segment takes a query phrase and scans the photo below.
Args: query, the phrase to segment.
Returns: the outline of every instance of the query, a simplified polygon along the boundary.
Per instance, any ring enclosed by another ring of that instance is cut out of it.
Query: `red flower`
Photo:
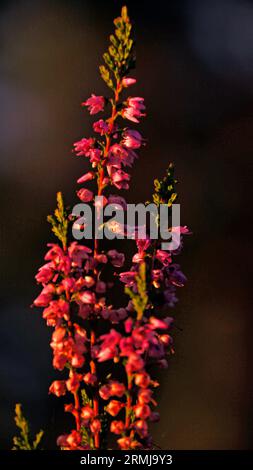
[[[87,405],[88,406],[82,407],[81,412],[81,418],[86,422],[91,420],[94,416],[94,411],[91,407]]]
[[[125,394],[126,390],[125,385],[122,383],[115,381],[110,381],[109,384],[111,396],[114,396],[121,397]]]
[[[97,377],[96,375],[89,372],[85,374],[83,378],[84,382],[88,385],[92,385],[92,386],[96,385],[97,381]]]
[[[68,435],[68,437],[66,439],[67,444],[73,449],[77,448],[80,445],[82,438],[80,433],[74,430]]]
[[[146,419],[150,416],[151,412],[150,407],[146,404],[139,404],[134,407],[135,415],[137,418]]]
[[[136,431],[140,436],[142,438],[143,438],[147,437],[148,433],[148,426],[146,421],[140,419],[135,422],[134,427]]]
[[[49,393],[53,393],[54,394],[58,397],[64,395],[65,395],[66,391],[66,386],[65,381],[54,381],[51,385],[49,389]]]
[[[116,416],[124,406],[125,405],[117,400],[111,400],[107,406],[106,409],[108,413],[112,416]]]
[[[147,373],[143,372],[139,373],[138,372],[135,376],[135,383],[138,387],[145,388],[150,384],[150,377]]]
[[[73,393],[78,390],[82,377],[81,375],[76,373],[72,373],[69,378],[66,382],[67,389],[71,392]]]
[[[91,428],[92,433],[97,433],[101,431],[101,423],[99,419],[94,419],[90,425],[90,430]]]
[[[119,421],[115,420],[111,422],[110,429],[112,433],[119,435],[123,433],[125,429],[125,425],[123,421]]]

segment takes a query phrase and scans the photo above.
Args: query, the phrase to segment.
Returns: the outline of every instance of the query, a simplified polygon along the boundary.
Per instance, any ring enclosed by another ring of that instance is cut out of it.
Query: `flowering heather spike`
[[[176,288],[184,285],[185,277],[174,260],[175,253],[167,252],[161,249],[161,240],[153,240],[149,237],[136,240],[137,252],[133,257],[132,267],[124,271],[125,255],[117,251],[113,245],[107,252],[103,251],[100,240],[94,239],[91,247],[68,237],[69,218],[64,207],[62,195],[58,192],[56,212],[47,218],[60,244],[50,244],[45,257],[46,263],[37,271],[36,280],[43,287],[33,305],[43,308],[42,316],[53,331],[50,345],[53,353],[53,368],[64,373],[63,379],[53,381],[48,392],[58,397],[66,397],[65,411],[72,414],[74,425],[72,430],[59,436],[57,442],[62,450],[100,449],[104,447],[109,433],[114,439],[114,447],[119,449],[152,448],[152,440],[149,434],[149,422],[157,421],[159,415],[153,410],[157,405],[152,392],[159,384],[149,373],[150,366],[166,367],[168,356],[173,353],[170,332],[172,320],[167,313],[167,307],[173,307],[176,301]],[[131,167],[144,140],[139,132],[126,126],[124,118],[136,123],[144,116],[145,106],[143,97],[129,97],[122,99],[122,92],[126,93],[136,80],[127,76],[134,66],[135,61],[131,31],[132,27],[126,7],[122,7],[121,16],[114,20],[115,32],[110,37],[110,44],[107,51],[103,56],[105,64],[100,67],[101,76],[109,88],[110,98],[93,94],[83,103],[92,115],[105,110],[107,114],[93,123],[94,136],[82,137],[74,145],[75,154],[90,163],[90,169],[76,181],[83,186],[77,193],[78,198],[101,211],[108,203],[121,204],[126,210],[126,200],[121,196],[114,193],[114,189],[129,189],[130,175],[124,168]],[[171,205],[176,196],[173,166],[170,165],[165,177],[161,180],[155,180],[154,203]],[[108,299],[108,289],[112,287],[111,269],[120,281],[119,299],[125,292],[131,297],[128,305],[113,306]],[[180,230],[180,236],[188,232],[187,227],[174,227],[173,230]],[[106,375],[105,369],[113,370],[112,374]],[[103,367],[104,362],[108,362],[108,368]],[[85,186],[93,184],[91,189]]]

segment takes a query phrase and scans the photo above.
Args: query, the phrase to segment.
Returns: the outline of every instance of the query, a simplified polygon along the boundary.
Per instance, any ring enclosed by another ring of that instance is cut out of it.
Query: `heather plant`
[[[12,450],[37,450],[41,442],[44,432],[41,430],[36,434],[34,439],[30,438],[30,433],[29,424],[27,420],[23,414],[21,404],[16,404],[15,409],[15,421],[16,425],[19,430],[19,435],[13,438],[13,446]]]
[[[159,414],[155,410],[157,404],[154,392],[159,385],[156,376],[157,368],[167,368],[169,356],[173,353],[171,330],[173,319],[167,312],[176,304],[176,288],[184,286],[185,278],[174,258],[180,252],[182,244],[173,252],[161,249],[161,239],[151,239],[148,234],[143,238],[135,237],[136,249],[131,265],[127,270],[124,254],[117,251],[113,245],[109,250],[105,249],[104,243],[96,233],[91,241],[75,239],[73,227],[77,224],[76,216],[65,208],[62,193],[57,193],[57,209],[48,220],[58,241],[49,245],[45,258],[46,263],[38,271],[36,279],[43,289],[34,302],[34,306],[43,308],[42,316],[53,331],[50,345],[53,352],[53,367],[62,373],[62,380],[56,380],[49,386],[49,392],[57,397],[66,396],[65,411],[73,416],[73,426],[57,438],[57,445],[63,450],[98,449],[112,448],[127,449],[152,449],[154,445],[148,426],[159,419]],[[128,95],[128,89],[133,87],[136,81],[129,74],[135,65],[134,43],[132,37],[132,27],[126,7],[122,7],[121,16],[114,20],[115,32],[110,37],[110,45],[103,56],[104,64],[100,66],[100,74],[109,90],[109,96],[98,96],[93,94],[82,104],[92,116],[102,113],[106,116],[94,121],[92,137],[83,137],[74,144],[74,154],[90,165],[90,169],[77,180],[81,186],[76,195],[82,203],[89,204],[99,212],[110,203],[120,206],[123,212],[126,208],[126,201],[118,192],[129,188],[130,177],[129,170],[137,157],[136,151],[146,142],[135,128],[129,128],[127,124],[136,125],[145,115],[145,106],[143,97]],[[152,201],[155,205],[166,204],[170,211],[177,196],[173,165],[170,164],[164,178],[155,180]],[[110,293],[115,280],[118,291],[117,302],[120,306],[112,304]],[[188,228],[167,226],[169,232],[176,230],[182,235],[188,233]],[[82,230],[90,229],[84,221]],[[100,196],[98,205],[95,196]]]

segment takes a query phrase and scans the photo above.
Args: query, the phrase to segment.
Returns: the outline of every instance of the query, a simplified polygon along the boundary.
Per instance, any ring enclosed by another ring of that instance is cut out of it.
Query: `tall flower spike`
[[[77,242],[69,232],[70,217],[64,206],[62,195],[58,193],[55,214],[47,218],[59,243],[50,244],[45,257],[46,263],[37,271],[36,280],[43,288],[33,304],[43,309],[42,316],[53,331],[50,345],[53,353],[53,367],[59,371],[64,371],[64,378],[54,381],[49,387],[49,393],[59,397],[66,397],[65,411],[73,416],[73,429],[58,437],[57,443],[62,450],[106,449],[107,438],[114,442],[113,447],[123,449],[149,449],[153,446],[148,424],[158,420],[158,414],[154,410],[157,404],[153,395],[154,390],[159,384],[152,376],[154,366],[166,367],[169,354],[173,352],[170,331],[172,320],[167,314],[167,307],[173,307],[176,301],[175,290],[186,282],[178,264],[173,263],[174,254],[161,249],[161,240],[136,239],[137,252],[134,256],[132,267],[124,272],[125,258],[124,253],[120,253],[112,246],[106,253],[101,245],[101,241],[95,237],[89,247],[81,241]],[[106,97],[93,94],[81,104],[93,115],[104,112],[93,124],[94,135],[82,138],[74,144],[75,155],[89,162],[91,168],[78,178],[77,183],[83,186],[77,190],[77,197],[83,202],[96,207],[99,214],[108,203],[120,204],[123,212],[126,208],[126,200],[113,191],[129,189],[130,169],[144,140],[138,131],[127,127],[128,122],[138,123],[141,117],[145,116],[145,106],[143,97],[121,97],[137,81],[128,75],[135,65],[134,44],[131,35],[132,28],[126,7],[122,7],[121,16],[114,20],[115,32],[110,37],[110,45],[103,57],[105,64],[100,66],[100,73],[112,96]],[[173,167],[171,166],[162,180],[156,180],[153,201],[158,206],[165,203],[170,207],[176,197]],[[108,290],[114,285],[111,270],[121,282],[118,298],[124,298],[124,288],[130,299],[129,304],[116,307],[109,302]],[[124,226],[111,224],[112,230],[124,235]],[[84,234],[90,223],[83,221]],[[187,233],[187,227],[179,228],[181,234]]]

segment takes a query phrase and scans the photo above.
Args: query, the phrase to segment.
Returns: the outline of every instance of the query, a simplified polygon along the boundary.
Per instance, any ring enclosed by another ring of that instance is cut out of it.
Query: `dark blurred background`
[[[175,162],[180,194],[182,223],[190,226],[195,235],[187,239],[180,261],[188,279],[186,287],[179,292],[180,301],[174,312],[178,328],[174,332],[176,354],[162,377],[160,396],[161,422],[154,427],[155,442],[164,449],[230,449],[253,448],[252,316],[250,306],[250,295],[252,290],[251,247],[252,230],[250,220],[252,200],[253,108],[253,2],[244,0],[205,0],[138,2],[128,0],[129,12],[134,23],[137,42],[137,85],[132,93],[145,97],[149,113],[138,128],[149,140],[134,168],[132,183],[128,196],[130,202],[145,201],[150,195],[154,176],[161,177],[169,161]],[[29,306],[39,290],[34,279],[37,268],[42,264],[46,243],[51,240],[46,217],[54,208],[56,190],[62,190],[69,204],[75,203],[76,178],[85,171],[83,160],[74,158],[71,153],[72,143],[92,131],[89,115],[81,109],[80,103],[92,93],[102,94],[106,91],[97,71],[111,31],[113,18],[118,15],[123,2],[116,0],[53,0],[1,1],[0,32],[1,36],[0,85],[1,107],[0,146],[1,222],[0,243],[1,257],[0,434],[1,448],[10,448],[15,429],[13,415],[15,403],[21,401],[35,431],[40,427],[46,430],[45,448],[54,448],[56,435],[67,427],[62,421],[62,401],[48,395],[48,386],[56,375],[51,366],[50,333],[38,311],[32,311]]]

